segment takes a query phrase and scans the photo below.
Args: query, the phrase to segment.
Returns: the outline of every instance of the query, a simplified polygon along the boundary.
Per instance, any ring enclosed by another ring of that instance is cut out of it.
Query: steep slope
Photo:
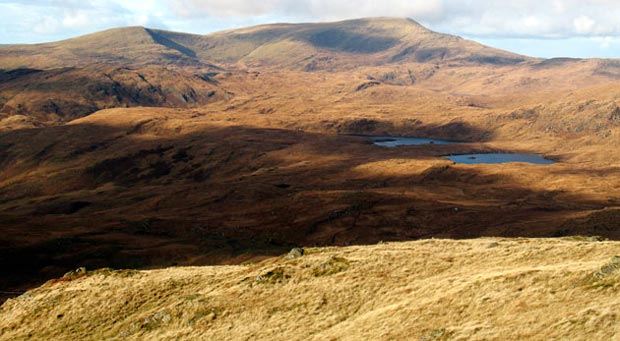
[[[531,339],[612,340],[619,334],[620,284],[620,243],[573,238],[560,240],[508,239],[486,239],[463,241],[434,240],[341,248],[307,249],[305,255],[297,259],[276,258],[240,266],[173,268],[149,271],[77,270],[7,302],[0,309],[0,339],[99,339],[164,340],[174,339],[241,340],[380,340],[449,340]]]

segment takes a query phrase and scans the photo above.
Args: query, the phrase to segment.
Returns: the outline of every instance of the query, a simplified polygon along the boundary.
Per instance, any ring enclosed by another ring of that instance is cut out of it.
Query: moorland
[[[435,242],[436,254],[471,243],[480,248],[475,238],[490,237],[523,247],[560,248],[575,258],[600,239],[620,240],[620,86],[620,61],[608,59],[534,58],[492,48],[462,38],[434,32],[409,19],[373,18],[330,23],[266,25],[202,35],[195,35],[136,27],[114,29],[54,43],[0,46],[0,286],[4,300],[77,268],[158,269],[173,266],[231,265],[205,269],[236,282],[242,264],[257,264],[257,274],[293,247],[355,247],[339,249],[357,260],[360,253],[386,253],[420,245],[409,241],[433,239],[469,240]],[[463,165],[447,160],[444,155],[488,152],[538,154],[556,162],[550,165],[510,163],[498,165]],[[382,147],[359,135],[413,136],[461,141],[457,144]],[[607,253],[587,264],[595,269],[619,247],[613,242],[605,242]],[[194,276],[198,268],[173,268],[181,278]],[[552,265],[534,266],[519,258],[527,274]],[[561,260],[592,272],[576,258]],[[289,275],[297,280],[309,274],[297,269]],[[142,280],[163,274],[157,270],[138,276]],[[13,300],[2,309],[17,309]],[[61,280],[62,285],[88,285]],[[367,246],[387,241],[389,246]],[[99,275],[81,278],[90,282]],[[513,238],[560,238],[552,240]],[[489,267],[475,263],[478,270]]]

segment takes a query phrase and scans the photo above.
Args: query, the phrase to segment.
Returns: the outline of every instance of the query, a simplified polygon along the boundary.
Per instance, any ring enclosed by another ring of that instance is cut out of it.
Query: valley
[[[50,44],[0,47],[0,211],[0,291],[23,292],[76,268],[154,269],[176,266],[218,265],[260,261],[280,255],[295,247],[349,246],[435,238],[466,239],[485,237],[510,238],[552,238],[582,236],[620,240],[620,179],[618,161],[620,157],[620,64],[617,60],[536,59],[490,48],[461,38],[433,32],[410,20],[380,18],[322,24],[268,25],[201,36],[138,28],[124,28]],[[537,154],[555,163],[547,165],[512,163],[497,165],[456,165],[444,155],[507,153]],[[406,136],[455,141],[460,143],[415,145],[386,148],[354,135]]]

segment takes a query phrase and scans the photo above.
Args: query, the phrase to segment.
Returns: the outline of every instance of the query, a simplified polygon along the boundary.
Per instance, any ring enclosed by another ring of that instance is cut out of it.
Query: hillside
[[[173,265],[232,264],[279,253],[295,245],[345,245],[428,238],[473,238],[482,236],[525,237],[551,237],[583,234],[618,239],[620,192],[616,161],[620,156],[617,146],[620,127],[610,118],[616,87],[596,90],[598,101],[588,102],[591,94],[562,99],[548,107],[531,107],[485,110],[436,96],[388,88],[375,90],[376,96],[359,96],[351,80],[351,97],[334,104],[332,91],[312,87],[313,79],[301,78],[295,87],[312,90],[294,100],[258,96],[242,97],[196,109],[128,108],[107,109],[58,127],[16,130],[0,135],[0,229],[5,233],[0,248],[0,286],[18,291],[77,267],[147,268]],[[467,166],[454,164],[441,155],[514,150],[544,154],[559,162],[546,167],[521,164]],[[440,136],[471,141],[464,144],[387,149],[371,145],[367,140],[344,135],[353,133]],[[574,116],[557,114],[580,109]],[[383,105],[388,97],[392,106]]]
[[[536,60],[494,49],[457,37],[433,32],[408,19],[374,18],[331,23],[309,24],[284,24],[268,25],[204,35],[196,35],[137,27],[115,29],[58,42],[32,45],[0,46],[0,69],[25,68],[43,69],[72,66],[76,67],[101,63],[120,65],[142,65],[147,64],[189,66],[205,66],[211,63],[231,65],[236,64],[310,70],[342,68],[350,68],[361,65],[374,65],[405,62],[431,62],[436,63],[455,62],[503,65]]]
[[[151,269],[175,266],[229,265],[265,260],[297,246],[320,247],[375,244],[436,238],[467,239],[485,237],[508,238],[600,237],[620,241],[620,132],[619,61],[598,59],[534,59],[494,49],[457,37],[433,32],[408,19],[372,18],[331,23],[263,25],[202,36],[136,27],[116,29],[54,43],[0,47],[0,133],[0,301],[77,268]],[[488,152],[537,154],[555,162],[549,165],[514,163],[495,165],[454,163],[446,156]],[[455,143],[383,148],[358,135],[416,136],[449,140]]]
[[[431,31],[409,19],[371,18],[331,23],[305,24],[274,24],[201,35],[186,34],[138,27],[119,28],[52,43],[29,45],[10,45],[0,47],[0,130],[55,125],[88,115],[104,108],[140,106],[190,108],[229,100],[236,95],[248,95],[258,90],[250,85],[260,75],[278,74],[281,83],[295,83],[297,77],[307,77],[309,73],[351,75],[360,76],[358,87],[362,89],[383,85],[410,87],[459,96],[546,92],[577,89],[615,82],[620,76],[620,64],[613,60],[578,60],[564,59],[542,60],[518,55],[484,46],[461,38]],[[279,96],[278,91],[272,91],[270,96]]]
[[[11,126],[1,119],[8,117],[13,117],[9,122],[15,122],[15,116],[24,117],[39,123],[56,124],[73,120],[106,108],[143,106],[187,108],[207,105],[217,101],[227,99],[233,95],[221,88],[216,81],[208,77],[209,73],[203,72],[175,70],[157,66],[147,66],[139,68],[99,65],[80,68],[66,68],[46,70],[21,69],[5,72],[0,71],[0,130],[11,130]]]
[[[170,64],[179,65],[196,65],[196,60],[174,47],[158,43],[149,30],[142,27],[129,27],[108,30],[80,37],[57,42],[27,45],[12,45],[0,46],[0,69],[30,68],[35,69],[47,69],[67,67],[80,67],[97,64],[110,64],[122,66],[151,64],[166,65]]]
[[[331,23],[305,24],[274,24],[201,35],[188,34],[137,27],[119,28],[52,43],[29,45],[10,45],[0,47],[0,130],[53,125],[79,118],[105,108],[140,106],[190,108],[230,99],[236,95],[246,95],[256,90],[246,85],[262,74],[279,73],[281,83],[295,82],[295,77],[305,77],[307,73],[350,74],[366,77],[359,85],[360,89],[383,84],[417,88],[449,94],[486,96],[496,94],[541,92],[576,89],[614,82],[620,75],[620,64],[612,60],[573,60],[569,59],[539,60],[491,48],[454,36],[432,32],[410,19],[370,18]]]
[[[283,67],[312,71],[324,69],[333,70],[354,68],[361,65],[379,65],[393,63],[415,62],[444,63],[451,62],[491,64],[501,65],[516,64],[534,59],[490,48],[458,37],[432,32],[410,19],[378,18],[370,18],[331,23],[285,25],[268,25],[216,33],[197,39],[191,36],[160,32],[167,37],[183,45],[190,46],[201,58],[223,63],[240,63],[254,67]]]
[[[534,339],[609,340],[618,335],[620,274],[620,243],[573,238],[550,240],[520,239],[484,239],[465,241],[433,240],[340,248],[310,248],[300,259],[277,258],[236,266],[174,268],[144,271],[116,271],[104,269],[90,272],[73,272],[7,302],[0,309],[0,339],[149,339],[322,340],[399,339],[434,340],[463,339],[471,340]]]

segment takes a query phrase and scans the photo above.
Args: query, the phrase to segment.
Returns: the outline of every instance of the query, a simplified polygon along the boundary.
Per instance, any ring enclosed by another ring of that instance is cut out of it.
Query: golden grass
[[[102,270],[55,280],[5,303],[0,309],[0,339],[109,339],[310,340],[410,339],[431,340],[455,339],[462,340],[553,339],[590,340],[611,340],[619,333],[620,279],[616,255],[620,254],[620,242],[600,242],[590,238],[565,239],[482,239],[457,241],[431,240],[338,248],[310,248],[303,257],[291,260],[280,257],[249,265],[205,267],[185,267],[129,272]]]

